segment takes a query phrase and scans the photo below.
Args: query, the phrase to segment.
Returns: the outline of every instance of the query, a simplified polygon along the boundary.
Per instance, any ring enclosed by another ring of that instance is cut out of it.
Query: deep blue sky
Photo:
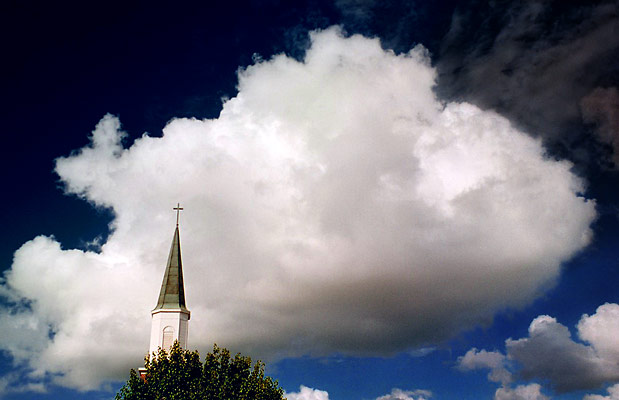
[[[543,140],[551,157],[573,161],[575,173],[587,180],[586,197],[596,199],[599,218],[593,225],[595,238],[587,248],[564,265],[556,286],[542,293],[533,303],[521,309],[501,311],[492,322],[435,345],[436,349],[425,357],[401,353],[388,357],[356,358],[337,354],[321,359],[291,357],[268,367],[287,391],[298,391],[299,384],[328,391],[331,399],[373,399],[390,392],[392,388],[432,390],[436,399],[468,399],[491,398],[499,385],[486,379],[487,369],[465,372],[456,369],[457,359],[473,347],[505,352],[505,339],[526,337],[529,324],[537,315],[550,315],[573,331],[583,313],[592,314],[603,303],[619,303],[619,254],[617,247],[619,192],[619,175],[612,165],[612,147],[594,139],[594,125],[584,123],[577,111],[580,99],[597,87],[619,87],[619,30],[601,51],[581,47],[573,57],[587,59],[572,70],[547,74],[561,59],[553,61],[549,47],[572,44],[602,23],[617,25],[618,2],[558,1],[540,2],[544,12],[529,21],[535,29],[522,29],[504,44],[520,54],[508,62],[496,55],[502,39],[509,33],[509,18],[521,11],[517,2],[499,1],[490,6],[482,1],[283,1],[229,1],[214,6],[204,2],[161,3],[157,2],[84,2],[59,5],[47,2],[4,2],[0,7],[2,50],[2,145],[1,169],[5,189],[1,207],[4,233],[0,247],[0,270],[10,270],[14,251],[38,234],[52,235],[66,248],[84,248],[94,237],[106,238],[112,211],[97,208],[76,197],[64,195],[54,171],[54,160],[86,145],[89,133],[106,112],[118,116],[129,136],[124,143],[127,148],[144,133],[159,137],[166,122],[175,117],[217,118],[223,99],[236,96],[236,69],[253,64],[254,53],[266,59],[280,52],[301,59],[308,44],[308,31],[340,24],[346,33],[380,37],[383,48],[401,53],[421,43],[429,50],[440,77],[435,91],[445,100],[467,101],[484,109],[494,109],[528,133]],[[72,399],[111,398],[110,392],[84,393],[52,386],[46,394],[8,393],[6,399]],[[595,389],[555,394],[552,387],[544,386],[543,393],[562,399],[580,398]],[[499,73],[480,80],[470,71],[505,62]],[[543,81],[553,76],[574,97],[546,96],[558,83]],[[0,375],[14,370],[10,356],[0,352]],[[528,63],[548,63],[548,69],[532,67]],[[541,382],[545,380],[533,378],[518,383]],[[456,19],[460,24],[460,31],[453,30]]]

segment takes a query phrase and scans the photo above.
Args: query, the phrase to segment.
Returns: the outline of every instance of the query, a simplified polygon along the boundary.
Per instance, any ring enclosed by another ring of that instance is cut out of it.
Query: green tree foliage
[[[251,358],[238,354],[232,358],[228,350],[214,345],[213,351],[207,354],[203,364],[200,360],[199,352],[184,350],[175,342],[169,353],[162,349],[151,359],[145,358],[146,379],[141,379],[135,370],[131,370],[129,379],[116,395],[115,400],[279,400],[283,400],[283,390],[276,381],[264,374],[265,364],[259,361],[252,366]]]

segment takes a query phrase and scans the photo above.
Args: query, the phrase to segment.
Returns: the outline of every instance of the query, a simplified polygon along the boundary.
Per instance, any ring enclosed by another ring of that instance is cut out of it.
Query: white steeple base
[[[189,311],[178,309],[157,309],[152,312],[151,337],[150,342],[149,355],[156,354],[160,346],[168,352],[175,340],[176,340],[183,349],[187,348],[188,326],[188,321],[190,317]]]

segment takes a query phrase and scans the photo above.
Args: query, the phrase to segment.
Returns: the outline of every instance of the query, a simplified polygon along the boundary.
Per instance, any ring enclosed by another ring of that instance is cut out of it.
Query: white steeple
[[[177,222],[166,268],[157,305],[151,313],[152,317],[151,334],[149,354],[157,353],[159,347],[168,351],[176,339],[182,348],[187,348],[188,322],[190,318],[190,312],[186,307],[185,300],[178,219],[181,207],[178,205],[173,209],[177,211]]]

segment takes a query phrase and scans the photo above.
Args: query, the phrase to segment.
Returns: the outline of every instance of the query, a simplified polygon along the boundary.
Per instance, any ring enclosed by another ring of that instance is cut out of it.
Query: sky
[[[0,399],[111,399],[148,350],[150,311],[155,305],[174,228],[176,203],[183,207],[180,224],[187,306],[191,311],[188,346],[205,354],[216,344],[267,362],[267,373],[279,381],[289,400],[406,400],[467,399],[524,400],[619,400],[619,381],[619,1],[562,1],[264,0],[211,5],[205,2],[116,2],[94,3],[4,2],[0,7],[2,49],[2,212],[4,232],[0,246]]]

